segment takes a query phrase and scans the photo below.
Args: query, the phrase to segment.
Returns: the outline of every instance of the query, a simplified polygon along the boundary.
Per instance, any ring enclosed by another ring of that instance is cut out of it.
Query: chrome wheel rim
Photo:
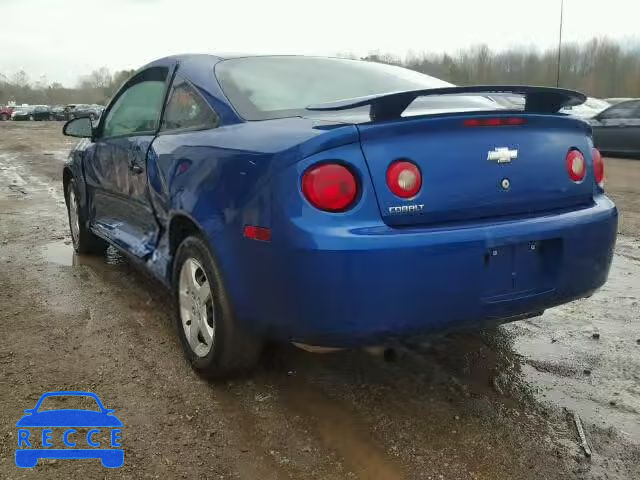
[[[77,245],[79,236],[79,219],[77,202],[74,190],[70,185],[69,190],[68,198],[69,204],[69,217],[71,234],[74,245]]]
[[[193,353],[199,357],[205,357],[212,349],[215,336],[215,310],[213,300],[212,289],[204,269],[199,261],[194,258],[189,258],[182,264],[178,284],[180,316],[185,336]]]

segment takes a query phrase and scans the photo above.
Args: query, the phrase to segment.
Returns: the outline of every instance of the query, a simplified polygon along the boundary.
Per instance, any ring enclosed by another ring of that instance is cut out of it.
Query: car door
[[[152,252],[158,232],[158,226],[149,197],[147,174],[147,155],[150,146],[156,136],[173,67],[160,66],[149,68],[135,75],[118,93],[109,106],[97,129],[93,157],[85,164],[85,173],[94,231],[138,257],[144,257]]]
[[[618,104],[602,112],[594,118],[592,124],[595,146],[604,152],[617,153],[623,153],[640,152],[640,101],[631,101]]]
[[[633,112],[624,127],[623,137],[622,140],[624,143],[624,153],[640,155],[640,101],[635,101],[635,108]]]

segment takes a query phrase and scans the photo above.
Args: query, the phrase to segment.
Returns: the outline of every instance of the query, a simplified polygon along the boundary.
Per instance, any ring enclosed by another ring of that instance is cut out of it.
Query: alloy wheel
[[[74,245],[76,249],[79,241],[79,218],[78,205],[74,189],[72,185],[70,185],[68,194],[69,214],[69,220],[72,239]]]
[[[186,338],[193,353],[199,357],[204,357],[208,355],[213,346],[215,338],[215,312],[212,288],[204,269],[199,261],[192,257],[185,260],[181,268],[178,282],[179,304],[180,317]]]

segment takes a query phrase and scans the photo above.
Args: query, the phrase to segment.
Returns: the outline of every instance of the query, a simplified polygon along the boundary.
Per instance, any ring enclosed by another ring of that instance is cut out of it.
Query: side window
[[[161,129],[163,131],[181,129],[199,129],[214,128],[218,126],[219,122],[219,118],[206,101],[196,90],[192,85],[180,77],[176,77],[165,111]]]
[[[609,109],[604,112],[601,116],[601,118],[606,119],[621,119],[632,118],[636,116],[635,112],[637,109],[637,102],[624,102]]]
[[[138,81],[134,81],[117,99],[109,111],[105,120],[102,134],[106,137],[125,135],[147,132],[154,132],[157,128],[164,100],[165,88],[166,69],[152,69],[148,72],[144,72]]]

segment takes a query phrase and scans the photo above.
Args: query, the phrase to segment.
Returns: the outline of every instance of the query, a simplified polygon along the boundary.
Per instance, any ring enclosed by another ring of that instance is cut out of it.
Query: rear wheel
[[[29,119],[30,121],[34,121],[35,119],[33,115],[29,115]]]
[[[178,247],[174,261],[173,280],[176,308],[176,326],[186,357],[197,372],[209,378],[221,378],[244,373],[254,368],[258,361],[262,348],[262,342],[239,325],[234,317],[221,274],[205,241],[199,236],[189,236]]]
[[[7,114],[4,113],[0,115],[0,120],[3,121],[7,121],[9,118]]]
[[[95,236],[86,226],[86,222],[79,204],[78,199],[75,181],[72,179],[68,182],[66,195],[69,223],[73,246],[75,251],[80,254],[91,253],[95,253],[99,254],[104,252],[107,246],[105,241]]]

